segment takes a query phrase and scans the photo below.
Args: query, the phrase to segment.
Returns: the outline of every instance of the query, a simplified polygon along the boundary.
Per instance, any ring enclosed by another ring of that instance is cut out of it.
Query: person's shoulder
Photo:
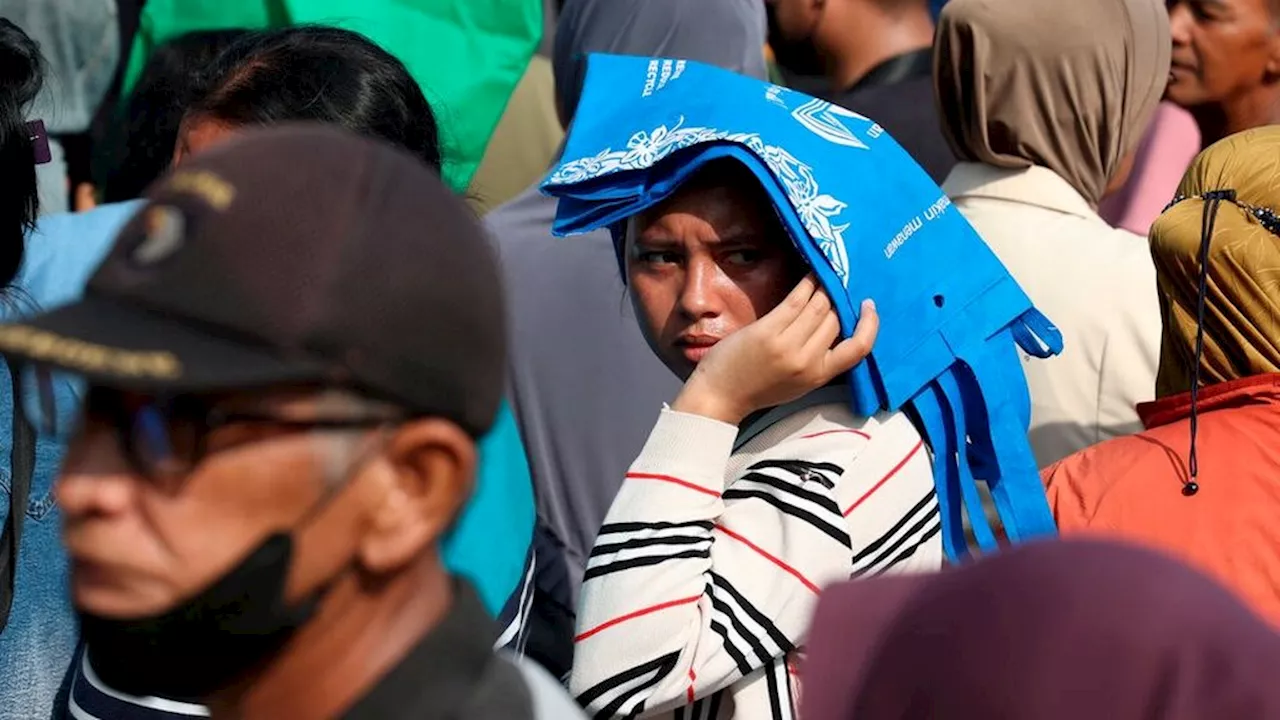
[[[27,240],[22,267],[15,282],[40,308],[49,308],[78,298],[92,273],[107,255],[119,231],[133,216],[142,205],[140,200],[101,206],[93,210],[80,213],[60,213],[41,217]]]
[[[1154,262],[1151,255],[1149,240],[1146,236],[1140,235],[1124,228],[1113,227],[1102,221],[1105,230],[1104,237],[1111,242],[1108,246],[1114,256],[1130,263],[1154,267]]]
[[[1126,229],[1114,227],[1097,215],[1088,217],[1076,216],[1065,216],[1062,230],[1073,235],[1075,240],[1066,246],[1066,250],[1098,265],[1090,265],[1092,276],[1103,282],[1111,282],[1113,278],[1138,272],[1149,274],[1154,281],[1154,266],[1147,239]]]
[[[1112,489],[1128,482],[1131,477],[1144,477],[1152,475],[1154,462],[1166,463],[1179,457],[1179,451],[1167,444],[1159,428],[1125,436],[1113,438],[1076,452],[1043,469],[1041,475],[1051,507],[1061,529],[1068,530],[1089,525],[1100,504]]]
[[[845,434],[872,440],[891,438],[899,438],[919,439],[919,432],[906,414],[900,411],[882,411],[870,416],[863,416],[855,414],[849,404],[842,403],[830,403],[817,406],[808,411],[798,413],[796,417],[804,419],[804,426],[795,433],[802,436],[818,433],[834,435]]]
[[[1146,238],[1121,228],[1112,227],[1099,217],[1059,215],[1057,225],[1044,225],[1044,231],[1053,236],[1052,246],[1059,257],[1066,259],[1060,278],[1077,284],[1081,291],[1090,290],[1102,293],[1112,305],[1125,305],[1127,300],[1145,300],[1150,302],[1138,302],[1144,312],[1155,303],[1155,267]]]
[[[114,235],[146,202],[142,200],[128,201],[101,205],[91,210],[80,212],[57,213],[43,216],[38,221],[32,237],[40,237],[49,242],[79,241],[79,237],[86,233],[94,233],[93,239],[98,239],[98,234],[106,234],[109,239],[114,239]]]
[[[830,101],[837,105],[856,112],[867,114],[877,121],[881,119],[876,113],[892,115],[896,117],[917,119],[921,121],[932,120],[931,116],[919,112],[919,105],[906,101],[926,99],[932,103],[934,90],[931,76],[925,75],[909,78],[896,82],[846,90],[832,95]]]
[[[841,451],[849,450],[855,455],[870,445],[898,444],[912,445],[922,440],[918,430],[906,415],[900,411],[884,412],[868,417],[855,414],[847,402],[824,402],[800,408],[780,418],[741,447],[743,453],[756,454],[804,446],[811,452]]]
[[[1121,229],[1115,229],[1115,242],[1114,261],[1110,266],[1117,280],[1131,294],[1138,293],[1154,296],[1157,284],[1155,263],[1152,256],[1148,239]]]
[[[555,680],[548,672],[535,662],[503,652],[498,654],[502,660],[511,664],[518,670],[528,689],[532,703],[532,717],[536,720],[575,720],[586,717],[580,706],[575,703],[564,686]]]
[[[1075,242],[1070,245],[1069,251],[1075,253],[1082,252],[1094,257],[1105,257],[1109,259],[1120,257],[1131,257],[1145,249],[1146,245],[1145,239],[1127,230],[1114,227],[1095,214],[1070,214],[1047,208],[1042,208],[1046,215],[1051,214],[1058,216],[1059,220],[1056,229],[1062,233],[1074,236]],[[1148,252],[1148,264],[1152,263]]]
[[[1135,336],[1134,323],[1146,330],[1145,335],[1158,334],[1160,327],[1159,298],[1155,266],[1147,238],[1119,228],[1109,228],[1105,249],[1098,250],[1107,255],[1097,263],[1098,275],[1098,287],[1106,294],[1113,311],[1103,315],[1112,321],[1113,331]],[[1149,342],[1151,338],[1143,338],[1143,342]]]
[[[52,214],[40,217],[28,240],[27,251],[31,259],[68,262],[91,262],[95,264],[105,256],[119,232],[143,205],[142,200],[103,205],[85,212]]]
[[[591,292],[590,287],[612,287],[617,284],[618,264],[609,230],[599,229],[568,238],[556,237],[551,231],[557,207],[556,199],[542,194],[535,185],[520,195],[486,214],[483,219],[484,229],[501,262],[506,288],[513,299],[528,290],[554,287],[556,283],[573,280],[578,286],[578,296]]]
[[[557,203],[555,199],[542,194],[536,183],[505,203],[493,209],[484,215],[482,222],[485,228],[499,245],[530,235],[551,237],[549,230],[554,220]],[[516,233],[515,238],[510,234]]]

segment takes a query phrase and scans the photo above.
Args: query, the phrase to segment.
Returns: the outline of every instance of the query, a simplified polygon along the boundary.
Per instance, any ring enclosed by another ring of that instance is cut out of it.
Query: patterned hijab
[[[1196,158],[1179,187],[1177,199],[1153,224],[1150,236],[1163,314],[1163,338],[1157,384],[1158,398],[1192,391],[1197,370],[1202,384],[1213,384],[1261,374],[1280,372],[1280,218],[1280,126],[1255,128],[1226,138],[1207,148]],[[1204,286],[1202,314],[1200,306],[1202,269]],[[1195,350],[1202,326],[1201,352]]]
[[[1154,114],[1166,84],[1170,62],[1171,42],[1167,11],[1162,0],[950,0],[943,9],[939,21],[934,78],[944,130],[954,151],[964,159],[1005,168],[1045,167],[1063,177],[1095,208],[1126,155],[1136,148]]]

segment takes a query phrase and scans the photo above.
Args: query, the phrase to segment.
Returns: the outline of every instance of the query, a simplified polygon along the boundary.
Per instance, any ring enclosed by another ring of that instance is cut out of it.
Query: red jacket
[[[1050,504],[1064,534],[1083,532],[1123,537],[1170,552],[1221,580],[1276,625],[1280,627],[1280,374],[1270,374],[1214,385],[1199,392],[1199,427],[1197,437],[1200,492],[1188,498],[1181,493],[1188,471],[1190,394],[1183,394],[1138,406],[1146,431],[1109,441],[1074,454],[1043,471]]]

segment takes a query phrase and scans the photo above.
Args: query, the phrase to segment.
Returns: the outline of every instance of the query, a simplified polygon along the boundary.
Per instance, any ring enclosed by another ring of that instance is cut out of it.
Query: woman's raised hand
[[[826,293],[812,275],[807,275],[777,307],[759,319],[716,344],[699,363],[672,406],[673,410],[705,416],[735,425],[754,411],[792,401],[828,383],[837,376],[853,368],[871,352],[878,331],[879,321],[874,304],[869,300],[863,301],[860,317],[852,337],[837,343],[840,335],[839,319]]]

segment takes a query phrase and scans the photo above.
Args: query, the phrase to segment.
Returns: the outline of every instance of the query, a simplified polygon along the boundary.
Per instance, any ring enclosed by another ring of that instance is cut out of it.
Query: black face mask
[[[768,25],[768,42],[778,64],[786,74],[810,78],[819,78],[824,76],[826,72],[825,62],[812,41],[813,28],[802,38],[794,40],[787,39],[780,30],[776,16],[776,8],[774,3],[766,3],[766,9]]]
[[[292,608],[285,604],[284,591],[292,554],[292,535],[280,532],[268,538],[242,562],[202,592],[163,615],[140,619],[118,620],[80,613],[81,633],[87,645],[90,664],[101,680],[113,689],[133,695],[198,702],[239,679],[271,657],[314,612],[320,594]]]

